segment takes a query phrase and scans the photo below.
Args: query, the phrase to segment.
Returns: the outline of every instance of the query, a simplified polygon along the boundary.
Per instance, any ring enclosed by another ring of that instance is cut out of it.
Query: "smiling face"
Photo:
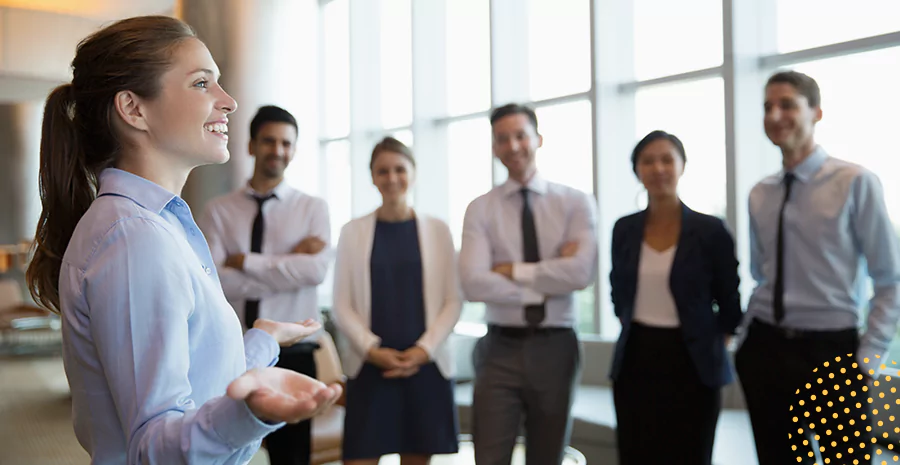
[[[149,144],[153,150],[190,167],[214,163],[224,163],[229,159],[227,127],[228,117],[237,107],[236,101],[218,84],[219,71],[206,46],[199,40],[192,38],[184,41],[173,52],[171,67],[161,76],[159,94],[156,98],[142,102],[141,109],[144,121],[142,143]]]
[[[791,84],[782,82],[771,83],[766,87],[764,126],[766,134],[772,143],[783,150],[794,151],[810,144],[813,138],[815,124],[822,118],[822,109],[817,106],[810,106],[808,99]]]
[[[384,204],[393,204],[405,201],[409,187],[413,184],[415,172],[412,162],[404,154],[385,150],[378,153],[372,164],[372,177],[373,183],[382,195]]]
[[[494,154],[508,170],[510,178],[522,182],[530,178],[536,170],[536,151],[542,144],[542,137],[536,131],[528,116],[523,113],[513,113],[496,120],[493,124],[493,150]]]
[[[677,196],[677,190],[678,182],[684,170],[684,160],[675,145],[669,140],[661,138],[646,145],[638,155],[636,167],[637,176],[646,189],[649,197]]]
[[[280,122],[268,122],[261,126],[256,136],[249,142],[249,153],[255,157],[255,174],[271,179],[279,179],[283,178],[285,170],[293,158],[296,151],[297,131],[292,124]]]

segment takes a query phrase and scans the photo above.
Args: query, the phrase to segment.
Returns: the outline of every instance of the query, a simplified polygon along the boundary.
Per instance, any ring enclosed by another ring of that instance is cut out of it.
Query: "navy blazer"
[[[675,302],[685,343],[702,382],[709,387],[718,388],[734,380],[724,342],[724,334],[734,334],[742,318],[739,290],[738,262],[735,255],[734,240],[725,225],[719,218],[694,211],[682,204],[681,230],[670,274],[670,290]],[[639,263],[644,237],[646,210],[619,219],[614,226],[612,241],[612,270],[610,274],[611,293],[615,313],[622,323],[622,330],[616,346],[610,377],[615,380],[620,372],[626,343],[631,327],[637,288]]]

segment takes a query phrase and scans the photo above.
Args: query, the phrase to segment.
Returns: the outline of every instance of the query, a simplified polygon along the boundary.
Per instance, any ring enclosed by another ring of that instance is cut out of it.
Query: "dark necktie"
[[[521,192],[523,200],[522,221],[522,230],[524,257],[525,263],[537,263],[540,259],[537,236],[533,213],[530,207],[527,188],[522,188]],[[525,307],[525,319],[529,326],[537,326],[545,319],[545,305],[542,303],[537,305],[529,305]]]
[[[262,208],[264,203],[268,200],[274,197],[274,193],[264,197],[254,197],[258,204],[258,211],[253,223],[251,239],[251,253],[261,253],[262,249],[262,240],[265,226]],[[245,324],[247,328],[252,328],[254,323],[258,319],[259,313],[259,300],[247,300],[245,306]]]
[[[792,184],[795,179],[794,173],[787,172],[784,176],[785,195],[780,209],[778,227],[776,269],[776,273],[773,294],[773,305],[774,315],[776,323],[780,323],[783,319],[785,315],[784,300],[784,214],[785,208],[790,196]]]

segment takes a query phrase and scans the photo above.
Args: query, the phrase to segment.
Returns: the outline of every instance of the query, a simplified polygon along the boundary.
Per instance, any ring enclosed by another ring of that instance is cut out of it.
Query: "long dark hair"
[[[120,91],[130,91],[150,100],[160,93],[160,77],[171,65],[173,52],[185,40],[196,36],[194,31],[186,24],[172,17],[160,16],[144,16],[118,21],[82,40],[77,47],[72,65],[73,81],[53,89],[47,99],[43,118],[40,151],[40,192],[42,210],[35,235],[34,255],[25,275],[32,297],[50,310],[59,312],[59,277],[62,258],[77,224],[96,197],[99,172],[113,164],[122,144],[114,129],[114,98]]]

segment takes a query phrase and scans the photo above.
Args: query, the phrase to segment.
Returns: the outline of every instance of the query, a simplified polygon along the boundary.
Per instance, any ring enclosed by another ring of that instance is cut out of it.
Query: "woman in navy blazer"
[[[681,202],[676,189],[686,161],[683,144],[676,136],[655,130],[643,138],[632,152],[633,170],[648,192],[648,209],[619,219],[613,230],[611,288],[615,313],[622,323],[622,329],[616,348],[611,373],[617,418],[617,436],[620,465],[655,463],[702,465],[711,463],[715,430],[720,407],[720,388],[733,378],[725,347],[742,318],[738,288],[739,278],[732,236],[720,219],[693,211]]]

